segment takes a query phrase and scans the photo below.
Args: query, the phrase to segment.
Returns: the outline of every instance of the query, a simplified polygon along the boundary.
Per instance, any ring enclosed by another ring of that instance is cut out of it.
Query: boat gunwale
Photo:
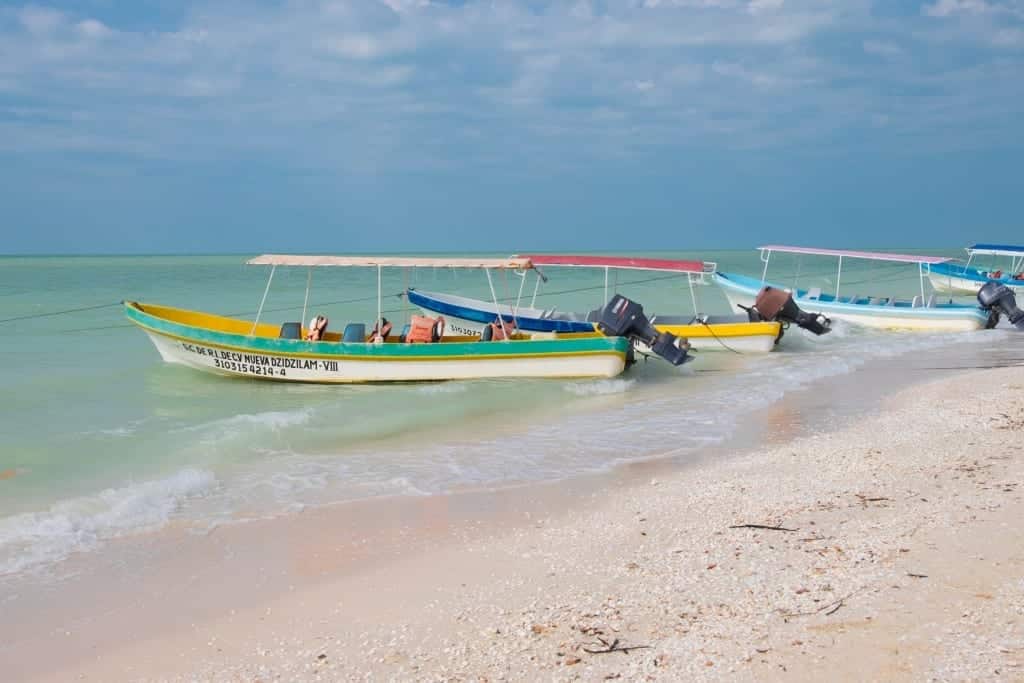
[[[915,317],[963,317],[968,314],[981,320],[987,320],[989,314],[976,305],[957,303],[943,303],[930,306],[913,306],[898,302],[894,305],[862,303],[838,302],[834,300],[812,299],[800,294],[801,290],[792,292],[795,301],[812,308],[818,305],[823,311],[832,308],[849,312],[868,311],[881,314],[885,317],[897,317],[901,315]],[[786,291],[791,289],[770,282],[739,274],[717,271],[714,280],[721,286],[738,290],[755,295],[761,286],[769,286]],[[741,280],[756,282],[759,286],[745,284]]]

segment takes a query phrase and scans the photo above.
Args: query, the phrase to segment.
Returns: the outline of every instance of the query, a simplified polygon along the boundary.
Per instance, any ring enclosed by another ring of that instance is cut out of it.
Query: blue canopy
[[[974,254],[981,254],[1004,255],[1012,256],[1019,255],[1024,255],[1024,246],[1004,245],[983,243],[979,243],[968,247],[968,252]]]

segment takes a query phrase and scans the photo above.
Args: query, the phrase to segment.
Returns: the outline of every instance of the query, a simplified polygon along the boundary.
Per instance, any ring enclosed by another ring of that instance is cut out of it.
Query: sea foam
[[[104,490],[94,495],[63,501],[45,511],[19,514],[0,520],[0,576],[15,573],[65,559],[73,553],[90,550],[107,540],[130,534],[158,529],[171,519],[185,501],[213,490],[218,483],[212,472],[189,468],[165,478]]]

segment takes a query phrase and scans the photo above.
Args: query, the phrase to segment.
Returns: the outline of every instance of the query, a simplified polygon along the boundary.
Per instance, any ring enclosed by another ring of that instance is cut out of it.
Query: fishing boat
[[[304,326],[302,322],[271,323],[260,320],[277,267],[304,267],[309,269],[301,320],[305,320],[313,269],[321,267],[363,267],[377,270],[377,319],[382,322],[381,270],[386,267],[483,269],[490,282],[492,270],[528,271],[534,267],[528,259],[443,259],[281,255],[264,255],[248,260],[248,264],[271,266],[266,287],[254,321],[127,300],[123,308],[128,318],[145,331],[164,360],[211,373],[285,382],[334,383],[392,382],[494,378],[598,378],[618,376],[625,369],[632,342],[625,336],[606,336],[592,327],[586,332],[551,335],[545,339],[513,334],[501,341],[482,342],[479,336],[441,334],[434,326],[424,343],[412,343],[410,326],[399,335],[390,334],[382,324],[383,335],[366,332],[365,323],[347,323],[340,332],[325,328],[327,319],[317,315],[314,339],[308,339],[314,325]],[[685,351],[675,348],[684,357]]]
[[[770,245],[759,247],[761,260],[764,266],[761,278],[716,271],[714,278],[732,304],[744,307],[752,306],[759,292],[766,286],[791,291],[793,299],[799,306],[814,309],[831,318],[874,328],[942,331],[961,331],[981,329],[989,325],[989,312],[973,304],[969,305],[937,300],[934,293],[926,294],[925,284],[930,269],[936,265],[948,262],[949,258],[889,253]],[[908,299],[894,296],[877,296],[843,295],[841,291],[843,259],[852,259],[902,263],[917,265],[920,279],[920,293]],[[774,252],[838,258],[834,293],[826,293],[817,287],[799,288],[795,285],[789,289],[767,280],[770,257]]]
[[[562,267],[599,269],[604,271],[604,301],[609,297],[609,273],[620,270],[632,270],[662,273],[686,278],[692,310],[688,315],[650,315],[650,321],[657,330],[687,339],[691,347],[698,350],[728,350],[742,352],[770,352],[783,332],[782,324],[777,321],[751,322],[747,315],[706,315],[700,314],[695,285],[707,284],[707,279],[715,270],[715,263],[690,260],[569,255],[522,255],[533,264],[536,277],[532,300],[528,306],[520,305],[524,280],[520,282],[519,294],[513,304],[499,304],[496,299],[492,302],[444,293],[410,289],[407,293],[409,302],[427,313],[443,314],[451,323],[449,329],[461,334],[477,334],[500,317],[521,331],[537,333],[591,331],[601,311],[569,312],[535,307],[540,283],[547,278],[537,267]]]
[[[983,285],[989,282],[997,282],[1017,291],[1024,291],[1024,247],[1020,246],[978,243],[966,248],[968,256],[966,263],[951,262],[935,264],[929,269],[928,277],[935,291],[946,293],[973,295],[978,293]],[[979,256],[989,256],[993,257],[987,269],[981,265]],[[1004,258],[1002,262],[995,261],[1000,257]]]

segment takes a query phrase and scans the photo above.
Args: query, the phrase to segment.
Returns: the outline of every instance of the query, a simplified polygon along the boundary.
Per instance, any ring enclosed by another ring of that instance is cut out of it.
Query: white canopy
[[[289,255],[265,254],[246,261],[250,265],[300,266],[369,267],[429,267],[487,269],[503,269],[526,270],[534,267],[528,258],[488,259],[466,258],[361,256]]]
[[[816,255],[848,257],[861,259],[926,264],[935,264],[948,262],[953,259],[943,257],[937,257],[921,255],[914,255],[880,252],[875,252],[852,250],[824,249],[816,248],[774,245],[765,245],[757,248],[761,251]]]

